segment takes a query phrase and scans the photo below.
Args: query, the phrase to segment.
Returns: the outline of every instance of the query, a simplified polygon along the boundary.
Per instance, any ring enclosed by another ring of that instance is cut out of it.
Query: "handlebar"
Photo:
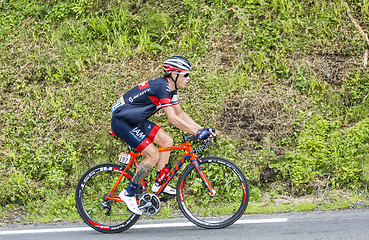
[[[203,142],[202,146],[198,147],[194,147],[192,151],[189,152],[197,154],[203,151],[207,148],[210,147],[212,148],[212,142],[215,141],[213,142],[217,143],[216,137],[212,138],[214,139],[209,138],[209,139]],[[191,135],[189,136],[183,136],[184,143],[185,142],[191,141],[198,140],[196,141],[200,141],[202,140],[198,139],[196,135]]]
[[[186,142],[195,140],[199,139],[197,137],[197,135],[192,135],[188,136],[183,136],[183,141]]]

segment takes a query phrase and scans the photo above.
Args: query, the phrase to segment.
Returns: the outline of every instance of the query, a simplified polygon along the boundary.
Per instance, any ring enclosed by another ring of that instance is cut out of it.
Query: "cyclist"
[[[154,144],[156,144],[161,148],[173,146],[173,140],[168,133],[152,122],[147,119],[159,110],[163,109],[170,124],[181,130],[191,134],[197,134],[198,138],[204,141],[216,135],[214,128],[207,129],[202,127],[183,111],[179,104],[177,93],[178,88],[185,88],[190,80],[191,63],[185,57],[179,56],[174,56],[165,60],[163,65],[164,73],[164,77],[162,77],[143,82],[127,92],[115,102],[112,108],[112,114],[111,125],[113,133],[123,140],[129,145],[142,153],[143,159],[137,168],[134,176],[128,187],[118,195],[125,203],[130,211],[141,216],[142,212],[138,207],[135,196],[136,190],[138,186],[157,163],[157,176],[155,182],[152,187],[152,192],[157,192],[161,186],[162,181],[161,177],[164,167],[168,163],[170,152],[163,152],[159,153]],[[167,185],[163,191],[168,194],[176,194],[176,190]]]

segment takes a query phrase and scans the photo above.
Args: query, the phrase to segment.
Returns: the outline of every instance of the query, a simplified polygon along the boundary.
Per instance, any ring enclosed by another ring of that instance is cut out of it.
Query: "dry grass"
[[[271,85],[269,86],[264,86],[260,89],[253,90],[249,91],[242,95],[235,96],[225,102],[223,109],[219,117],[219,125],[222,131],[227,135],[237,139],[247,139],[253,142],[259,143],[263,143],[266,137],[270,137],[274,139],[287,136],[295,130],[294,123],[299,110],[308,108],[310,104],[309,100],[305,97],[300,95],[295,89],[281,85]]]
[[[330,85],[338,87],[342,85],[344,80],[346,76],[351,70],[360,66],[360,60],[361,56],[354,56],[335,54],[314,54],[316,55],[295,56],[289,60],[291,65],[298,66],[302,66],[307,69],[310,75]]]

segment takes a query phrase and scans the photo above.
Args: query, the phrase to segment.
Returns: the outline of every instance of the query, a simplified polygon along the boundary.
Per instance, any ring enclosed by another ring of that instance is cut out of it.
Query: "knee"
[[[152,161],[156,163],[155,164],[159,161],[160,157],[160,153],[157,151],[156,150],[154,154],[153,152],[152,159]]]
[[[170,147],[173,146],[173,138],[167,133],[163,130],[161,128],[155,137],[153,142],[158,145],[159,145],[160,148]]]
[[[156,165],[160,158],[160,153],[158,152],[156,148],[151,149],[150,151],[146,151],[142,152],[143,158],[144,156],[144,161],[148,162],[151,166],[155,166]]]
[[[173,146],[173,138],[169,136],[166,136],[165,140],[164,138],[161,145],[159,146],[162,148],[166,147],[170,147]]]

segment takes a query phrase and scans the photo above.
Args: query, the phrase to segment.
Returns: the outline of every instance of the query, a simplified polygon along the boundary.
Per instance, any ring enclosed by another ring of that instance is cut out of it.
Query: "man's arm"
[[[197,126],[198,129],[203,128],[195,122],[189,115],[184,112],[180,106],[181,105],[173,105],[173,107],[178,116],[182,118],[183,120],[192,125]],[[211,137],[215,137],[216,136],[216,132],[213,128],[209,130],[211,134],[210,138]]]
[[[197,132],[201,127],[201,126],[194,122],[191,117],[190,117],[185,113],[182,111],[175,110],[175,108],[180,108],[178,104],[174,107],[169,107],[163,108],[164,111],[170,123],[171,124],[177,128],[190,134],[197,134]]]
[[[202,127],[194,121],[190,116],[183,111],[179,104],[177,105],[173,105],[173,107],[177,115],[181,118],[188,123],[192,125],[197,126],[198,130],[199,129]]]

